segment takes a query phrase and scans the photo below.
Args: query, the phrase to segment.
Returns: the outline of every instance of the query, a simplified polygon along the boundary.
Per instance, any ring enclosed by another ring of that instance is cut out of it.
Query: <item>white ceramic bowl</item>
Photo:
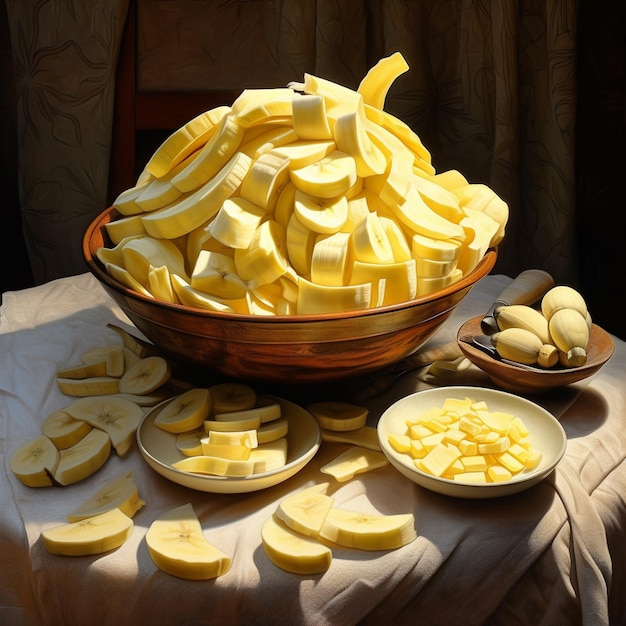
[[[398,471],[417,484],[430,490],[449,496],[474,499],[506,496],[523,491],[540,482],[552,472],[564,454],[567,442],[565,431],[557,419],[539,405],[513,394],[493,389],[464,386],[452,386],[425,390],[405,397],[390,406],[382,415],[377,427],[380,444],[383,452]],[[542,453],[542,460],[535,469],[522,472],[506,482],[496,483],[472,484],[437,477],[417,469],[409,455],[396,452],[388,442],[388,433],[403,433],[406,427],[405,420],[412,415],[416,415],[433,406],[442,406],[446,398],[451,397],[462,399],[469,397],[476,401],[486,401],[489,411],[502,411],[512,413],[522,420],[529,432],[532,447]]]
[[[216,493],[244,493],[268,488],[284,481],[296,474],[314,457],[321,443],[321,433],[316,420],[309,412],[295,404],[279,398],[282,415],[288,418],[287,451],[287,463],[278,469],[245,477],[225,477],[195,474],[173,468],[171,464],[186,457],[176,448],[176,436],[155,426],[154,421],[159,412],[168,402],[162,403],[146,414],[137,431],[137,440],[140,451],[149,466],[161,475],[175,483],[200,491]]]

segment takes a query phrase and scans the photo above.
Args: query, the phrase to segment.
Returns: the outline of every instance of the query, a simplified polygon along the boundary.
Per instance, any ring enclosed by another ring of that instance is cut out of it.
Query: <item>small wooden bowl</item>
[[[108,275],[96,255],[98,248],[109,244],[104,225],[117,217],[117,212],[110,207],[99,215],[86,230],[83,240],[83,255],[89,269],[134,324],[164,353],[179,362],[214,370],[235,378],[283,383],[303,383],[324,382],[351,377],[389,365],[416,351],[436,332],[476,283],[490,272],[495,263],[497,252],[492,248],[470,273],[448,287],[409,302],[377,308],[333,314],[276,316],[259,316],[209,311],[161,301],[143,295],[126,287]]]
[[[457,340],[459,347],[465,356],[474,364],[488,374],[493,383],[506,390],[519,393],[534,394],[541,393],[548,390],[580,381],[594,374],[607,362],[614,352],[614,344],[609,334],[597,325],[592,324],[587,352],[587,361],[584,366],[567,368],[559,366],[550,369],[532,368],[514,365],[491,356],[479,348],[465,341],[461,341],[461,337],[482,335],[481,322],[483,316],[477,316],[464,323],[460,328],[457,334]]]

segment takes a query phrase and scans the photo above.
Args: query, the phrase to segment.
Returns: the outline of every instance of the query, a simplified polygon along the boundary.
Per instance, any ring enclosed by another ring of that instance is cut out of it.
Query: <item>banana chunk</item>
[[[27,442],[15,451],[11,458],[10,465],[12,471],[19,481],[30,487],[37,487],[52,486],[52,477],[59,461],[59,451],[48,437],[43,434]]]
[[[146,542],[150,556],[159,569],[173,576],[189,580],[205,580],[224,575],[230,568],[232,560],[229,556],[208,542],[204,536],[200,522],[191,504],[188,503],[167,512],[152,523],[146,534]]]
[[[60,452],[59,462],[54,472],[54,480],[59,484],[64,486],[76,483],[90,476],[103,466],[111,454],[111,440],[108,434],[99,428],[92,428],[88,434],[76,444]]]
[[[46,530],[42,531],[41,536],[44,546],[50,553],[67,556],[79,556],[105,553],[120,547],[131,535],[134,527],[133,520],[118,509],[113,509],[104,513],[78,521],[65,524]]]

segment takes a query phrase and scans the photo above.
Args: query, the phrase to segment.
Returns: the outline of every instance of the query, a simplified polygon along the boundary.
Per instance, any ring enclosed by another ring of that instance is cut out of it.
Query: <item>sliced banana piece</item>
[[[254,463],[253,474],[257,474],[272,471],[284,466],[287,461],[288,442],[286,438],[282,437],[267,443],[261,444],[255,448],[251,449],[248,460]]]
[[[61,451],[58,464],[54,472],[54,481],[60,485],[65,486],[79,482],[90,476],[103,466],[111,454],[111,440],[108,434],[99,428],[92,428],[89,433],[74,445]]]
[[[66,378],[56,377],[57,385],[60,391],[65,394],[74,397],[103,396],[118,393],[120,389],[120,379],[116,377],[104,376],[96,376],[87,378]]]
[[[118,548],[131,536],[134,525],[132,519],[117,509],[113,509],[104,513],[78,521],[65,524],[42,531],[41,536],[44,546],[50,553],[68,556],[80,556],[104,553]]]
[[[92,429],[92,426],[83,420],[75,419],[62,409],[52,413],[46,418],[42,424],[42,433],[50,439],[59,450],[68,448],[77,443]]]
[[[143,409],[133,402],[122,398],[111,396],[100,396],[78,399],[63,410],[76,419],[84,421],[108,434],[117,454],[122,457],[127,454],[134,440],[136,430],[144,414]]]
[[[212,403],[212,397],[209,389],[194,387],[176,397],[161,409],[154,421],[155,426],[172,433],[181,433],[194,430],[202,427],[204,422],[210,414]]]
[[[287,526],[291,529],[307,536],[317,536],[322,528],[327,515],[334,503],[334,498],[326,494],[329,484],[324,483],[311,486],[286,497],[281,500],[274,514]]]
[[[176,577],[189,580],[202,580],[214,578],[224,574],[230,569],[232,558],[208,542],[204,536],[200,522],[191,504],[186,504],[169,511],[154,521],[146,533],[146,542],[150,556],[159,569]]]
[[[365,407],[351,403],[339,401],[321,401],[308,404],[306,408],[315,418],[318,422],[321,428],[333,431],[351,431],[365,426],[369,411]]]
[[[114,344],[109,344],[97,347],[89,350],[81,355],[81,360],[83,364],[90,365],[105,362],[105,375],[115,377],[121,377],[125,370],[124,349],[124,345]],[[63,377],[59,371],[57,375]],[[65,377],[71,377],[66,375]]]
[[[158,356],[149,356],[143,358],[126,371],[119,381],[119,392],[123,393],[142,394],[151,393],[166,383],[171,376],[171,368],[169,363],[165,358]]]
[[[11,457],[10,468],[19,481],[30,487],[44,487],[53,485],[52,477],[59,461],[59,451],[48,437],[43,434],[28,441],[15,451]]]
[[[320,537],[344,547],[366,550],[390,550],[399,548],[413,541],[417,536],[414,526],[415,522],[413,514],[375,515],[332,508],[327,515],[320,533]]]
[[[212,403],[212,411],[214,415],[251,409],[255,406],[257,398],[256,391],[250,386],[244,383],[230,382],[214,384],[209,387]]]
[[[263,525],[261,533],[263,547],[270,561],[280,568],[291,573],[308,575],[325,572],[330,566],[332,559],[332,553],[330,549],[312,537],[307,537],[289,528],[281,521],[274,516],[267,519]]]
[[[218,413],[214,411],[214,421],[235,422],[242,420],[257,419],[262,423],[266,423],[274,420],[280,418],[282,414],[281,407],[279,402],[270,403],[239,411],[232,411],[225,413]]]
[[[132,472],[128,472],[109,480],[89,498],[83,502],[66,516],[68,522],[75,522],[102,514],[114,509],[118,509],[130,518],[146,504],[140,497]]]
[[[254,471],[254,462],[249,459],[230,459],[214,456],[199,455],[197,456],[190,456],[171,464],[173,468],[182,471],[195,474],[201,474],[217,476],[240,477],[250,476]]]
[[[350,448],[331,461],[320,468],[321,472],[332,476],[339,482],[345,482],[355,477],[355,475],[374,470],[388,465],[388,461],[385,455],[380,451],[355,446]]]
[[[194,430],[188,431],[177,434],[176,441],[176,447],[184,455],[189,457],[202,455],[202,439],[206,434],[204,429],[196,429]]]

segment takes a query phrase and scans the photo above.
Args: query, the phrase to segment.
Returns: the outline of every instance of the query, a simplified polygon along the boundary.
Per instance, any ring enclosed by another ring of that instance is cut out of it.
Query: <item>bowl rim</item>
[[[110,206],[93,219],[84,232],[82,242],[82,254],[88,268],[95,277],[109,288],[119,293],[123,296],[144,304],[152,305],[157,304],[165,310],[184,313],[204,318],[224,319],[241,322],[253,321],[271,324],[310,323],[331,320],[351,319],[381,315],[406,310],[422,304],[433,303],[451,296],[466,289],[470,289],[483,278],[489,274],[495,265],[497,257],[497,246],[489,248],[478,263],[470,272],[454,283],[437,291],[406,302],[371,308],[332,313],[279,315],[262,316],[232,312],[214,311],[186,305],[181,305],[151,298],[129,288],[112,278],[103,268],[96,256],[96,250],[92,244],[96,231],[102,230],[113,214],[118,213],[114,206]],[[443,311],[437,311],[432,317],[440,316]]]

